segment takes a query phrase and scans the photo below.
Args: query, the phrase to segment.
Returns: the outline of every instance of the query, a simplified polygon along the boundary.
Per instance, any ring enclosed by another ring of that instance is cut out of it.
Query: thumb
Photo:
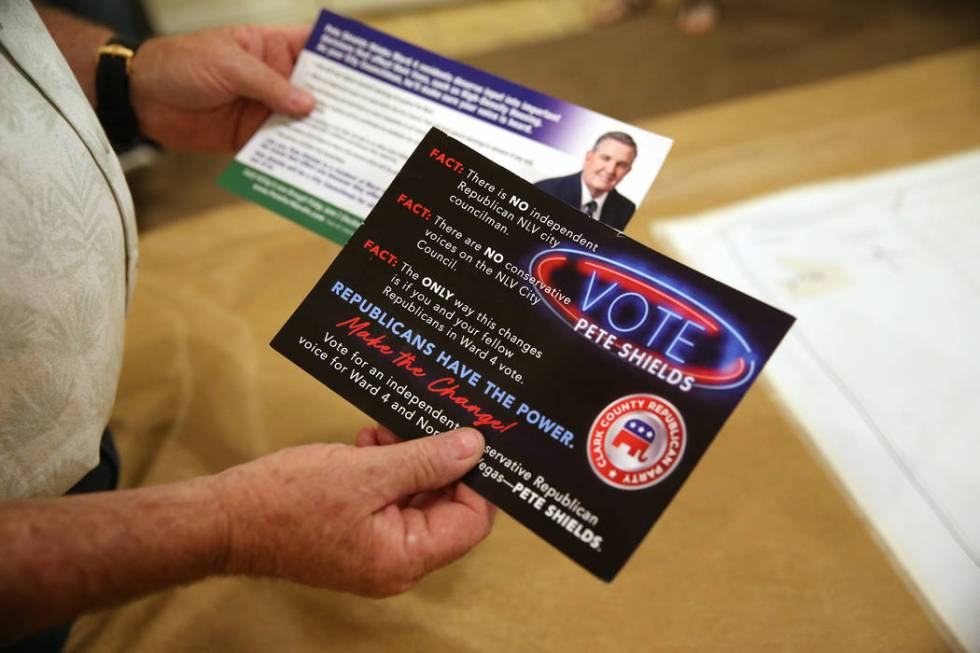
[[[242,51],[238,64],[231,67],[229,73],[234,91],[242,96],[261,102],[275,112],[301,117],[310,113],[315,105],[315,100],[309,92],[293,85],[284,77],[262,61]]]
[[[425,491],[442,488],[457,480],[474,466],[483,453],[484,439],[476,429],[464,428],[437,435],[386,446],[360,448],[366,467],[380,471],[371,475],[375,489],[382,495],[385,504],[392,503],[403,497]]]

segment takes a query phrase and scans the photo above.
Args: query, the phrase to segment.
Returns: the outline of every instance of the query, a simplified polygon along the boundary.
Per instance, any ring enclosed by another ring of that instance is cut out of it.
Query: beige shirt
[[[134,280],[137,257],[132,201],[116,157],[73,74],[33,8],[27,0],[1,0],[0,5],[0,251],[0,496],[28,496],[62,494],[98,462],[100,436],[110,416],[121,366],[125,307]]]

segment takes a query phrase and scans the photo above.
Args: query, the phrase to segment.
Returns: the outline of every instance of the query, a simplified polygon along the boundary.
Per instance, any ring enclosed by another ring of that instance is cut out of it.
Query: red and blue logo
[[[560,248],[542,251],[530,261],[529,271],[542,285],[534,287],[544,302],[555,315],[577,333],[629,364],[642,369],[666,383],[686,392],[694,388],[709,390],[726,390],[742,386],[753,377],[757,367],[756,357],[745,337],[727,320],[705,302],[694,297],[675,281],[596,254],[571,249]]]
[[[621,490],[641,490],[659,483],[677,469],[686,448],[687,432],[683,417],[677,408],[663,397],[647,394],[634,394],[619,398],[605,407],[594,420],[588,438],[587,456],[593,472],[605,483]]]

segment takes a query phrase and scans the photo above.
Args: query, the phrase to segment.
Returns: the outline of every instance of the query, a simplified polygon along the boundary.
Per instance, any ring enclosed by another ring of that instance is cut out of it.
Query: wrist
[[[224,520],[223,537],[223,551],[217,562],[216,574],[228,575],[268,576],[273,575],[268,562],[269,556],[262,549],[261,542],[269,540],[260,534],[263,513],[259,493],[255,488],[255,480],[249,470],[251,463],[246,463],[228,469],[207,479],[212,493],[215,497]]]
[[[143,139],[140,132],[139,123],[131,99],[131,80],[135,55],[142,44],[140,40],[121,35],[114,35],[98,48],[96,54],[95,86],[96,112],[100,122],[115,151],[125,151],[140,143]]]

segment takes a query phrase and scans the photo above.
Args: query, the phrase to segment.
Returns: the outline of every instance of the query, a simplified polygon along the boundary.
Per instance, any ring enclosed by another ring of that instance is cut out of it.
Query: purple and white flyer
[[[218,181],[222,186],[343,245],[363,221],[421,139],[432,126],[451,135],[497,163],[606,225],[622,230],[646,194],[670,149],[671,140],[503,79],[413,45],[323,9],[292,74],[292,82],[312,92],[318,107],[302,121],[274,114],[239,153]]]

